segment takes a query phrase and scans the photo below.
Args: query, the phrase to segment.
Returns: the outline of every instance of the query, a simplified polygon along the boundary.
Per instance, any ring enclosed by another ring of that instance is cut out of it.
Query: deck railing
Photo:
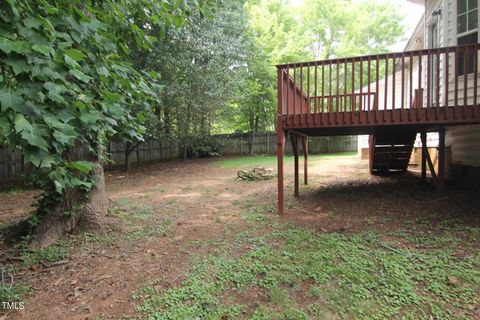
[[[278,65],[279,111],[280,116],[299,115],[318,114],[347,113],[354,114],[364,111],[382,111],[426,108],[436,110],[447,107],[476,107],[480,105],[478,64],[479,54],[479,43],[470,45],[439,48],[345,58]],[[443,112],[433,112],[437,116],[447,117],[450,113]],[[426,112],[427,117],[432,113]],[[462,116],[452,112],[456,116]]]

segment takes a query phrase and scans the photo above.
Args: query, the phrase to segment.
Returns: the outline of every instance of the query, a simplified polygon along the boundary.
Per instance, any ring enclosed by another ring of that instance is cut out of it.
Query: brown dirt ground
[[[112,205],[149,206],[154,209],[154,220],[146,224],[161,223],[167,218],[171,220],[171,228],[163,235],[152,235],[133,240],[123,239],[74,249],[66,264],[48,267],[39,265],[20,273],[16,276],[34,290],[26,296],[26,309],[8,314],[6,319],[119,319],[122,314],[135,315],[135,303],[130,296],[147,283],[162,278],[161,285],[172,286],[182,281],[192,254],[207,254],[210,248],[192,245],[195,241],[210,240],[220,241],[248,227],[241,218],[242,210],[238,203],[254,195],[258,203],[272,203],[276,197],[276,180],[245,183],[234,180],[236,169],[222,169],[211,165],[211,160],[190,161],[153,164],[126,173],[120,172],[106,173],[107,192]],[[287,166],[287,213],[282,219],[323,232],[356,232],[362,230],[406,230],[417,227],[437,232],[445,218],[454,218],[457,223],[480,227],[480,198],[477,193],[448,186],[448,193],[438,194],[431,185],[420,184],[415,173],[393,177],[369,176],[367,161],[361,161],[355,156],[316,160],[309,166],[310,184],[301,187],[299,199],[292,198],[292,168]],[[0,221],[8,221],[27,216],[35,191],[28,191],[11,194],[0,194]],[[112,224],[108,227],[116,233],[135,227],[127,225],[111,212]],[[82,235],[72,235],[76,240]]]

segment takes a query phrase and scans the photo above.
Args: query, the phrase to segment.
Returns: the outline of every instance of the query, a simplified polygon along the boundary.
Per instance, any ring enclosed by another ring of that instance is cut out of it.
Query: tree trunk
[[[172,124],[171,123],[171,115],[168,107],[166,107],[163,112],[164,114],[164,126],[163,124],[164,132],[168,135],[166,136],[170,135],[171,131]]]
[[[185,139],[183,145],[183,157],[182,155],[183,161],[185,161],[187,160],[187,152],[188,150],[187,139]]]
[[[89,232],[101,230],[104,224],[104,218],[107,212],[108,202],[105,190],[104,172],[98,157],[89,154],[87,148],[81,144],[77,144],[67,155],[69,161],[86,160],[95,164],[93,175],[95,185],[88,195],[86,196],[84,191],[77,188],[69,188],[64,192],[63,197],[60,202],[50,209],[46,215],[41,217],[41,221],[34,229],[32,235],[32,243],[42,247],[51,244],[67,233],[76,230],[89,231]]]
[[[255,141],[254,140],[255,136],[255,132],[254,131],[250,131],[249,138],[249,150],[250,148],[249,152],[251,156],[252,155],[254,154],[254,145]]]
[[[130,142],[127,142],[125,145],[125,153],[124,157],[125,157],[124,163],[125,161],[124,167],[124,171],[128,172],[130,170],[131,166],[130,159],[130,155],[133,149],[133,148]]]
[[[249,116],[249,125],[250,129],[249,140],[249,151],[250,155],[253,155],[254,153],[254,131],[255,127],[254,120],[255,120],[253,112],[251,112]]]

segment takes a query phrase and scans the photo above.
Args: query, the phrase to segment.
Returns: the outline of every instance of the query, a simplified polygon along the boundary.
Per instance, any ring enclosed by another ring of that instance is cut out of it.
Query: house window
[[[457,43],[459,46],[478,43],[478,0],[457,0]],[[457,75],[464,75],[466,70],[467,74],[474,72],[474,67],[476,52],[472,49],[468,49],[467,52],[460,52],[458,58],[457,71]]]

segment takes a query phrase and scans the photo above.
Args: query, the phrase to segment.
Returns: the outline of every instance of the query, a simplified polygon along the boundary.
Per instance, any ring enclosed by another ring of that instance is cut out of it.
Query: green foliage
[[[315,58],[328,59],[347,56],[371,54],[390,51],[391,46],[403,36],[404,29],[402,13],[397,5],[391,2],[383,0],[367,0],[354,2],[347,0],[306,0],[304,6],[300,8],[302,18],[299,27],[300,31],[304,36],[309,50]]]
[[[19,0],[15,1],[3,1],[0,5],[0,54],[1,60],[0,111],[0,139],[5,139],[8,147],[20,149],[26,161],[34,166],[36,178],[44,192],[39,215],[46,213],[57,202],[68,188],[79,188],[88,193],[92,186],[91,172],[93,167],[89,160],[103,158],[102,146],[106,139],[113,136],[119,136],[126,140],[140,140],[145,130],[142,123],[154,105],[159,103],[158,73],[133,67],[132,47],[136,52],[148,50],[160,35],[170,26],[181,26],[194,9],[199,14],[207,13],[209,1],[176,0],[167,2],[145,1],[113,1]],[[69,154],[80,145],[86,147],[89,154],[84,161],[69,162]]]
[[[163,46],[159,46],[154,49],[146,62],[150,68],[159,72],[162,76],[162,83],[164,89],[161,96],[163,104],[155,111],[156,125],[160,129],[156,136],[181,138],[188,150],[189,145],[196,145],[200,137],[208,137],[221,118],[231,115],[230,104],[242,88],[246,63],[249,54],[248,31],[245,22],[246,18],[241,5],[234,1],[223,1],[216,9],[215,15],[210,19],[203,19],[198,16],[193,16],[189,24],[178,30],[172,30],[168,32]]]
[[[307,45],[309,44],[299,28],[299,24],[304,19],[298,9],[290,4],[280,0],[262,0],[258,1],[246,1],[245,6],[251,21],[251,27],[255,33],[258,47],[268,56],[267,60],[264,64],[274,70],[273,65],[281,63],[286,63],[304,60],[311,58],[307,51]]]
[[[1,268],[3,267],[0,263],[0,269],[4,271],[3,275],[6,279],[4,280],[4,284],[0,284],[0,302],[18,302],[22,301],[22,296],[29,292],[30,288],[18,283],[14,280],[13,284],[10,285],[10,279],[7,271]],[[1,305],[0,310],[3,309]]]
[[[245,79],[244,88],[230,107],[233,111],[221,125],[217,125],[218,131],[228,129],[233,131],[254,132],[274,129],[276,121],[276,64],[359,55],[389,51],[392,45],[396,43],[403,34],[402,15],[394,3],[382,0],[343,1],[331,0],[307,0],[298,7],[280,0],[245,1],[245,9],[248,15],[252,42]],[[361,83],[357,76],[356,83]],[[379,70],[385,70],[382,65]]]
[[[187,156],[190,158],[196,158],[211,157],[220,155],[220,149],[222,145],[221,141],[211,136],[197,136],[199,137],[194,137],[188,140],[188,145]]]

